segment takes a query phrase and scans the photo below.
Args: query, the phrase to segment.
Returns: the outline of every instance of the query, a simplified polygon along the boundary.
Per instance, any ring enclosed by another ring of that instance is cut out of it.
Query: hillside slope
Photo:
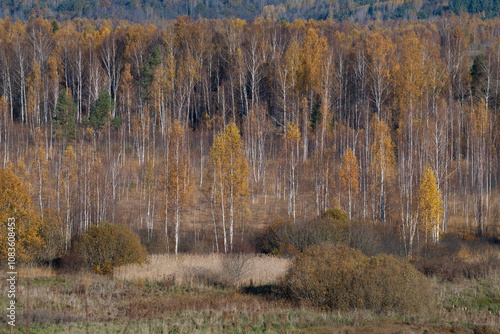
[[[500,3],[493,0],[454,0],[450,1],[436,0],[392,0],[388,1],[368,0],[252,0],[101,0],[26,0],[20,1],[8,0],[0,2],[0,18],[11,17],[17,19],[26,20],[32,15],[41,16],[51,19],[66,20],[78,17],[83,17],[91,19],[124,19],[136,22],[149,21],[154,22],[159,19],[174,19],[179,16],[188,15],[194,18],[216,18],[235,17],[250,20],[262,15],[266,17],[269,15],[290,21],[297,19],[311,19],[320,20],[328,17],[353,22],[366,22],[371,20],[400,19],[426,19],[452,12],[457,13],[464,11],[474,14],[478,13],[485,17],[494,17],[500,14]]]

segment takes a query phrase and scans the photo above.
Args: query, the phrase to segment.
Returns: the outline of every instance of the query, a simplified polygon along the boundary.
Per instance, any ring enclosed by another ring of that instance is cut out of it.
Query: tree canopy
[[[214,18],[235,17],[252,20],[259,16],[280,19],[292,20],[297,19],[325,19],[330,18],[361,21],[379,19],[424,19],[445,14],[450,11],[458,15],[461,11],[473,14],[482,13],[487,17],[499,16],[500,8],[497,1],[491,0],[453,0],[448,2],[443,0],[429,1],[394,1],[382,2],[374,0],[337,0],[333,2],[328,0],[298,1],[271,0],[264,4],[255,0],[243,1],[212,1],[208,4],[204,2],[191,2],[187,0],[174,1],[150,0],[116,0],[112,1],[88,0],[79,1],[75,0],[54,1],[40,0],[35,2],[21,1],[4,1],[0,3],[0,11],[3,15],[21,19],[26,19],[33,15],[41,15],[50,19],[68,19],[85,17],[90,19],[105,18],[127,19],[131,21],[140,22],[162,18],[173,19],[179,16],[186,15],[196,18]],[[53,25],[53,30],[57,31],[57,25]]]
[[[43,245],[39,234],[39,230],[41,223],[39,218],[36,214],[33,204],[30,198],[29,191],[26,183],[22,182],[11,170],[4,168],[0,170],[0,233],[3,237],[0,240],[0,259],[3,265],[7,264],[8,253],[12,253],[8,248],[14,248],[16,261],[21,262],[36,260],[38,254]],[[15,237],[15,246],[9,245],[9,237]]]

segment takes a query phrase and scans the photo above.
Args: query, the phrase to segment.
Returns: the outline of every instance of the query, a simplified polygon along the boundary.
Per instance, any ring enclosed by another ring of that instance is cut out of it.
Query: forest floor
[[[430,278],[435,297],[433,309],[429,314],[407,317],[396,314],[379,314],[363,310],[344,312],[320,310],[305,304],[295,303],[283,298],[275,287],[291,261],[285,259],[263,256],[252,256],[241,258],[225,258],[215,255],[198,256],[192,255],[150,257],[146,265],[121,268],[111,277],[82,272],[74,274],[58,273],[52,269],[37,267],[25,268],[21,271],[18,283],[17,324],[13,333],[26,333],[27,315],[29,311],[29,333],[500,333],[500,272],[496,271],[484,279],[464,279],[457,282],[449,282],[434,278]],[[0,281],[1,296],[0,309],[7,310],[7,281],[3,276]],[[10,333],[3,310],[0,333]],[[29,309],[28,304],[28,282],[29,286]]]

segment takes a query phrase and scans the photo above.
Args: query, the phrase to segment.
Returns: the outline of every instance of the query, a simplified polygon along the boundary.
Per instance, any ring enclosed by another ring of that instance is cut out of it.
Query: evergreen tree
[[[473,64],[471,68],[471,92],[474,98],[480,97],[480,94],[483,90],[484,81],[486,76],[486,59],[484,53],[482,53],[475,57]]]
[[[160,47],[158,45],[149,56],[147,62],[142,69],[142,80],[138,84],[141,88],[141,92],[142,96],[146,99],[150,99],[150,88],[152,84],[154,79],[157,66],[161,63],[160,51]]]
[[[70,96],[66,90],[62,90],[62,91],[58,98],[56,108],[56,115],[55,120],[62,135],[62,137],[70,141],[75,139],[75,134],[76,126],[75,122],[76,106]]]
[[[94,110],[90,115],[88,121],[90,126],[94,127],[94,130],[99,131],[103,128],[111,114],[111,112],[114,108],[114,103],[110,95],[106,89],[100,95],[96,103]]]

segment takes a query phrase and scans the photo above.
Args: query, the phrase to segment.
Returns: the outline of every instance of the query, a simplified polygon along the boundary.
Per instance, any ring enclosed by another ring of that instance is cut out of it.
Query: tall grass
[[[288,261],[270,257],[252,256],[253,267],[249,278],[256,280],[254,289],[239,289],[232,287],[214,287],[201,284],[193,286],[173,286],[162,280],[161,267],[153,267],[162,261],[169,263],[171,274],[179,276],[179,284],[183,279],[180,270],[181,266],[208,268],[217,261],[219,271],[225,260],[225,256],[183,256],[175,257],[159,256],[152,258],[150,263],[139,267],[144,271],[142,277],[135,275],[125,280],[84,272],[74,275],[62,275],[54,277],[21,276],[18,288],[18,327],[14,333],[25,333],[27,314],[27,282],[30,281],[30,333],[69,333],[86,333],[87,321],[90,333],[122,333],[128,324],[127,333],[245,333],[249,332],[260,333],[397,333],[417,332],[472,333],[472,329],[484,333],[494,333],[500,329],[500,273],[492,272],[487,278],[464,280],[459,283],[447,281],[437,277],[430,279],[437,308],[430,316],[402,317],[395,312],[380,313],[366,310],[326,311],[312,307],[307,303],[290,302],[279,295],[252,293],[265,287],[258,287],[260,277],[262,283],[273,283],[273,274],[285,269],[278,269],[279,265],[287,265]],[[7,282],[0,274],[0,308],[7,308]],[[7,328],[5,321],[0,327],[0,333],[4,333]],[[127,278],[127,273],[120,270],[116,274]],[[219,272],[220,278],[225,277]]]
[[[19,268],[18,272],[21,277],[56,277],[56,273],[54,269],[46,266],[24,265]]]
[[[174,280],[176,284],[186,284],[209,283],[227,282],[231,281],[232,277],[228,277],[227,267],[227,261],[235,261],[235,259],[223,254],[194,255],[182,254],[177,256],[171,255],[150,255],[146,263],[139,265],[128,265],[118,268],[114,274],[114,278],[133,281],[142,280],[153,281]],[[239,283],[245,285],[253,284],[258,285],[274,284],[281,277],[285,274],[290,264],[290,260],[286,259],[262,255],[252,255],[247,261],[242,277],[239,277]]]

